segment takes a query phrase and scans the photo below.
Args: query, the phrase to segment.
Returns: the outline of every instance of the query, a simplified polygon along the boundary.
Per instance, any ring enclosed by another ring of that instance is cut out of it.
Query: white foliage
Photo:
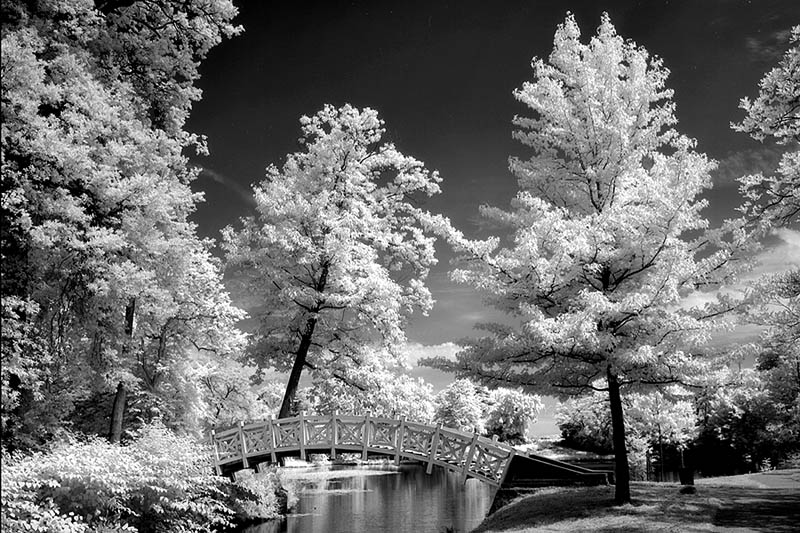
[[[421,162],[398,151],[392,144],[380,141],[385,131],[376,111],[367,108],[360,110],[348,105],[338,108],[329,105],[313,116],[301,118],[303,150],[288,155],[282,167],[269,166],[266,178],[254,187],[257,215],[243,220],[241,229],[225,228],[224,239],[229,265],[250,294],[263,306],[253,351],[281,370],[291,366],[306,337],[310,343],[307,362],[312,369],[346,368],[363,364],[363,346],[381,342],[385,352],[397,359],[405,337],[403,329],[408,316],[416,309],[426,314],[434,302],[424,282],[434,259],[434,237],[424,230],[421,221],[430,215],[415,205],[418,201],[439,192],[439,176],[427,170]]]
[[[777,66],[768,72],[760,81],[759,94],[754,100],[746,97],[740,101],[740,106],[747,114],[741,123],[731,125],[734,129],[748,134],[759,142],[770,141],[787,146],[775,174],[766,176],[762,173],[742,177],[740,188],[746,200],[742,208],[745,213],[762,219],[766,224],[786,224],[795,219],[800,211],[800,151],[797,146],[800,141],[800,24],[792,29],[789,48]]]
[[[729,306],[723,300],[705,309],[684,309],[678,304],[696,289],[715,288],[733,279],[739,267],[730,260],[746,240],[736,220],[711,233],[701,211],[707,204],[699,196],[711,186],[710,173],[717,164],[695,150],[695,142],[676,132],[672,91],[665,86],[668,73],[661,60],[619,36],[606,15],[587,45],[583,43],[572,15],[557,30],[550,58],[533,60],[534,78],[514,94],[531,109],[532,116],[514,118],[515,137],[533,150],[530,159],[510,158],[510,169],[518,177],[520,189],[509,211],[484,207],[483,214],[513,229],[513,240],[503,247],[498,240],[472,242],[456,231],[450,231],[449,240],[462,255],[461,267],[452,275],[455,280],[471,284],[487,293],[489,303],[518,320],[518,327],[482,326],[489,335],[471,342],[454,364],[441,360],[438,364],[497,384],[513,383],[561,394],[580,393],[611,369],[624,384],[659,384],[687,380],[701,372],[704,364],[697,356],[704,349],[711,330],[728,326],[720,317]]]

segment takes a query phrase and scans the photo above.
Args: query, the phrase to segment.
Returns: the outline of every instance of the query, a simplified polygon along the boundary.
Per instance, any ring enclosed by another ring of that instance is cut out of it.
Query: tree
[[[797,144],[800,140],[800,24],[792,29],[790,47],[777,66],[762,78],[758,97],[754,101],[746,97],[740,101],[740,106],[747,114],[742,122],[730,125],[734,130],[746,133],[760,142],[770,140],[790,148],[783,155],[774,175],[766,176],[761,173],[741,177],[741,190],[746,200],[742,210],[768,224],[787,224],[800,215],[800,151]]]
[[[769,449],[773,462],[797,449],[796,443],[800,438],[800,305],[800,269],[795,266],[785,271],[761,277],[750,288],[745,320],[765,328],[754,350],[758,371],[752,379],[760,380],[760,386],[747,389],[738,396],[742,412],[750,413],[751,425],[739,424],[742,428],[760,424],[762,438],[756,440],[769,443],[762,447]],[[731,125],[734,130],[746,133],[759,142],[774,142],[787,148],[773,174],[766,176],[762,173],[745,176],[740,179],[745,202],[741,210],[760,224],[764,230],[788,231],[774,227],[794,225],[800,215],[800,72],[800,25],[792,29],[789,48],[777,65],[762,78],[758,96],[753,100],[743,97],[739,106],[747,113],[741,123]],[[765,455],[764,451],[750,455]]]
[[[434,420],[444,426],[464,431],[482,433],[484,432],[484,412],[486,408],[485,399],[478,388],[469,379],[458,379],[437,394],[435,400],[436,406]]]
[[[486,434],[491,435],[497,435],[501,441],[515,443],[523,443],[527,441],[527,431],[528,425],[535,422],[538,414],[543,408],[540,396],[532,395],[512,389],[501,388],[492,391],[489,401],[490,405],[486,419]]]
[[[283,384],[271,380],[265,379],[258,366],[250,362],[199,350],[182,361],[176,372],[175,386],[176,398],[191,410],[191,417],[196,428],[209,429],[214,426],[223,427],[230,426],[246,420],[265,419],[275,414],[280,397],[276,395],[282,392]]]
[[[439,193],[439,176],[426,170],[422,163],[399,152],[391,143],[380,142],[385,131],[376,111],[346,105],[338,109],[328,105],[314,116],[301,118],[303,151],[289,154],[282,168],[269,166],[265,180],[254,187],[258,216],[243,219],[241,230],[225,229],[224,245],[230,267],[262,306],[258,329],[253,338],[252,353],[280,370],[291,370],[279,416],[289,416],[303,368],[343,379],[345,373],[335,370],[364,364],[364,354],[386,354],[396,359],[405,340],[403,329],[406,318],[415,308],[427,313],[433,302],[424,282],[434,259],[434,238],[423,231],[420,221],[425,214],[415,203],[423,197]],[[360,348],[378,342],[386,349],[366,353]]]
[[[660,391],[626,394],[622,399],[625,410],[626,444],[630,454],[630,461],[634,478],[646,479],[646,454],[652,452],[657,453],[662,470],[662,481],[665,461],[664,447],[682,452],[694,438],[696,431],[695,407],[690,394],[680,388],[672,387],[665,393]],[[613,451],[613,433],[607,394],[595,390],[591,395],[571,398],[559,405],[555,417],[563,438],[571,446],[604,454]]]
[[[685,467],[683,453],[696,434],[696,420],[694,404],[691,395],[677,387],[673,387],[667,394],[657,391],[652,391],[647,394],[636,394],[631,396],[631,404],[628,410],[629,419],[634,420],[634,429],[632,433],[645,439],[650,449],[658,454],[660,469],[660,480],[664,481],[666,459],[664,449],[665,445],[677,449],[681,454],[681,467]]]
[[[511,228],[510,244],[501,248],[499,238],[473,242],[450,230],[450,241],[461,254],[462,266],[451,275],[488,293],[488,303],[509,314],[518,324],[482,324],[487,336],[467,342],[455,361],[437,360],[428,362],[496,386],[506,384],[565,397],[600,389],[608,395],[616,465],[616,503],[631,501],[622,392],[637,386],[658,386],[689,380],[705,366],[698,352],[721,315],[732,306],[723,300],[706,309],[680,307],[681,299],[700,288],[716,288],[737,273],[730,259],[745,236],[735,221],[712,233],[701,213],[707,202],[697,197],[712,184],[709,174],[716,164],[694,150],[695,142],[676,132],[672,91],[666,88],[668,70],[644,49],[619,36],[605,14],[596,33],[586,45],[572,14],[556,31],[553,50],[548,60],[533,60],[534,79],[513,94],[533,111],[532,117],[516,117],[514,137],[533,150],[530,159],[510,158],[510,170],[517,176],[520,189],[509,211],[484,206],[481,213]]]
[[[613,452],[612,432],[608,399],[608,395],[600,391],[595,391],[591,394],[571,397],[559,404],[555,412],[555,421],[566,444],[577,449],[606,454]]]
[[[183,152],[189,148],[205,151],[202,139],[183,130],[192,103],[201,96],[195,85],[200,61],[211,47],[240,31],[231,22],[237,10],[228,0],[87,2],[74,0],[63,2],[5,2],[3,7],[2,60],[2,290],[3,302],[2,347],[3,433],[14,424],[44,425],[46,416],[61,424],[76,403],[99,391],[117,390],[110,437],[118,439],[128,387],[165,374],[175,349],[194,340],[223,353],[228,348],[208,345],[210,336],[228,345],[231,323],[241,315],[227,302],[218,267],[208,252],[210,243],[199,240],[189,217],[201,197],[189,188],[195,174]]]
[[[426,423],[433,419],[434,409],[434,396],[432,386],[420,378],[415,379],[402,373],[398,368],[384,368],[373,363],[354,368],[348,373],[347,381],[327,376],[323,373],[317,373],[312,386],[307,393],[312,402],[312,411],[321,414],[329,415],[334,413],[359,415],[369,413],[376,417],[395,418],[405,417],[409,420]]]
[[[753,369],[727,370],[709,375],[706,386],[698,398],[697,405],[699,434],[693,450],[704,474],[721,475],[754,471],[769,463],[775,464],[786,447],[779,444],[783,430],[774,405],[757,371]]]

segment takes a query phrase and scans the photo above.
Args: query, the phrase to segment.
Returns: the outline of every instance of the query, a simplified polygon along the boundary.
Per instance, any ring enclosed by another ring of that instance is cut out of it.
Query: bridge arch
[[[507,486],[511,480],[528,483],[545,480],[550,484],[555,480],[595,484],[607,482],[607,473],[595,471],[542,457],[523,453],[508,445],[476,434],[463,432],[455,429],[399,419],[346,415],[305,416],[302,412],[299,416],[244,423],[225,429],[212,431],[211,437],[214,453],[214,464],[218,475],[248,468],[263,462],[278,463],[279,457],[298,456],[304,461],[309,453],[328,453],[334,458],[341,453],[361,453],[363,460],[369,455],[381,455],[392,457],[396,465],[403,459],[415,460],[427,465],[428,474],[435,465],[459,473],[463,481],[472,477],[496,487]]]

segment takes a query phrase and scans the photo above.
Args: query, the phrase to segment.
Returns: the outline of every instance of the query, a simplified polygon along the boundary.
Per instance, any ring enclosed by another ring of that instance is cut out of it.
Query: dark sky
[[[195,216],[203,235],[219,238],[219,229],[251,213],[250,185],[260,180],[268,163],[282,164],[286,153],[296,150],[300,115],[312,115],[326,103],[376,108],[387,123],[387,137],[402,150],[441,172],[443,193],[426,205],[433,211],[443,213],[469,235],[481,232],[476,208],[483,203],[505,206],[516,190],[516,182],[506,168],[509,154],[526,155],[525,148],[511,139],[511,118],[527,110],[512,97],[512,91],[531,77],[530,58],[549,55],[556,26],[572,10],[586,37],[595,32],[602,11],[608,11],[619,33],[663,58],[672,73],[668,85],[674,89],[680,131],[699,140],[699,149],[722,162],[708,215],[714,221],[730,215],[738,201],[732,176],[775,162],[777,152],[729,129],[729,122],[743,117],[737,106],[741,96],[756,94],[758,80],[776,63],[788,45],[788,29],[800,21],[800,0],[699,0],[470,2],[428,1],[416,2],[238,2],[244,34],[215,48],[201,67],[204,98],[194,108],[188,129],[207,135],[212,155],[196,162],[207,168],[195,184],[207,197]],[[430,318],[416,318],[408,332],[411,340],[429,345],[453,341],[469,334],[474,321],[491,317],[468,287],[456,286],[447,281],[447,253],[442,249],[444,259],[429,281],[438,303]]]

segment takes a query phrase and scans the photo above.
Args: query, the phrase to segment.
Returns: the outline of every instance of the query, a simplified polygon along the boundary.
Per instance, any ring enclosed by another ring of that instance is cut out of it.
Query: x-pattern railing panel
[[[339,420],[337,428],[338,430],[338,438],[336,444],[345,445],[361,445],[364,439],[363,434],[363,430],[365,422],[364,420],[354,422],[342,420]]]
[[[370,425],[370,433],[369,442],[370,446],[377,446],[394,448],[395,445],[396,433],[399,427],[399,423],[397,422],[372,421]]]
[[[249,456],[272,451],[272,433],[269,425],[259,425],[254,427],[246,427],[242,429],[244,436],[246,449]]]
[[[490,444],[484,443],[480,443],[473,458],[473,460],[469,468],[470,472],[482,475],[493,480],[500,481],[506,466],[506,461],[510,460],[511,456],[511,452],[502,448],[494,447]]]
[[[305,420],[306,436],[306,445],[321,445],[330,446],[333,440],[333,420],[321,421],[313,421]]]
[[[465,457],[467,453],[472,441],[471,437],[468,437],[443,431],[440,432],[439,443],[437,447],[436,459],[442,461],[458,465],[460,465],[465,461]]]
[[[426,456],[430,454],[431,440],[435,429],[423,426],[411,427],[410,425],[405,428],[402,444],[402,451],[406,453],[411,453]]]
[[[220,463],[231,459],[241,459],[241,440],[238,431],[226,435],[222,435],[215,439],[215,443]]]
[[[302,428],[299,421],[291,421],[287,422],[277,422],[273,423],[276,448],[281,448],[298,447],[301,443],[301,432]]]

